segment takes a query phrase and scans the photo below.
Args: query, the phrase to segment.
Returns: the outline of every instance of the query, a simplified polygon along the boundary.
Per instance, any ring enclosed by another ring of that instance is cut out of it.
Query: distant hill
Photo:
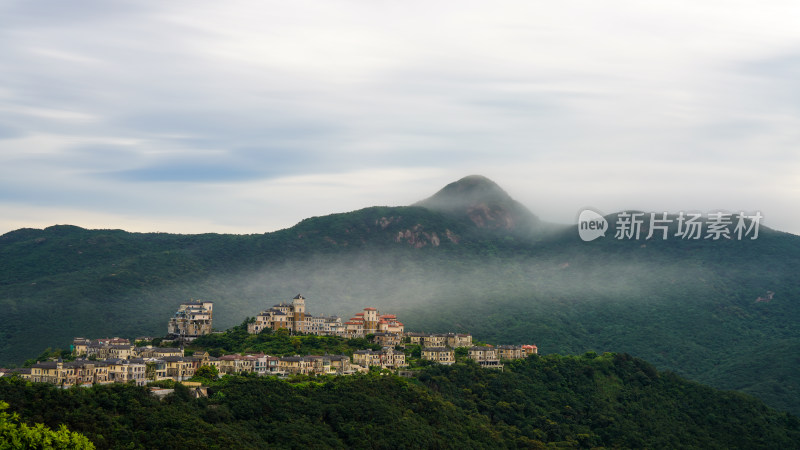
[[[472,332],[477,340],[493,343],[536,343],[543,353],[582,353],[589,350],[627,352],[651,361],[657,366],[722,389],[737,389],[756,395],[774,407],[800,413],[800,360],[796,357],[800,333],[800,237],[762,227],[757,240],[617,240],[610,236],[586,243],[580,240],[575,226],[556,226],[540,220],[487,178],[471,176],[449,185],[431,197],[409,207],[372,207],[351,212],[307,219],[290,228],[271,233],[252,235],[129,233],[118,230],[86,230],[69,226],[17,230],[0,237],[0,365],[19,364],[48,347],[67,347],[73,337],[162,335],[178,304],[191,298],[215,301],[215,328],[225,329],[271,305],[301,292],[311,312],[348,316],[368,305],[399,315],[409,330]]]

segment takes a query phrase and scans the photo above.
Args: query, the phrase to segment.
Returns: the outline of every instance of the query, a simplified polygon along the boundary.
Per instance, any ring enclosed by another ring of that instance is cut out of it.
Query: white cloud
[[[175,231],[264,231],[289,226],[305,217],[372,205],[413,203],[463,175],[480,172],[494,179],[544,219],[572,222],[576,209],[591,204],[599,208],[760,208],[773,226],[800,233],[800,218],[792,211],[798,197],[800,94],[795,82],[800,60],[800,31],[795,24],[800,8],[795,2],[678,2],[658,4],[625,1],[538,3],[516,1],[439,3],[421,2],[150,2],[73,4],[12,2],[0,7],[0,170],[5,219],[0,220],[0,233],[17,227],[29,216],[37,227],[59,222],[60,211],[80,211],[84,227],[147,228]]]

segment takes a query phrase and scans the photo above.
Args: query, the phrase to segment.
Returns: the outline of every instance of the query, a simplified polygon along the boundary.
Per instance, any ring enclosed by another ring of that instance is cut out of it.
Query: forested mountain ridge
[[[69,226],[19,230],[0,236],[0,355],[0,364],[18,364],[47,347],[66,347],[73,337],[164,335],[166,323],[181,301],[200,298],[215,301],[215,327],[223,330],[300,291],[307,298],[310,312],[349,315],[369,305],[398,314],[409,330],[472,332],[479,341],[502,343],[538,343],[541,352],[580,353],[589,350],[627,352],[711,386],[747,391],[782,409],[800,412],[800,381],[796,378],[800,313],[800,237],[762,227],[757,240],[616,240],[612,234],[592,242],[580,241],[576,226],[555,226],[542,222],[489,180],[469,176],[430,198],[410,207],[371,207],[356,211],[306,219],[288,229],[257,235],[130,233],[118,230],[86,230]],[[468,199],[454,208],[445,207],[461,193]]]
[[[219,381],[203,380],[210,385],[208,398],[193,399],[186,387],[176,384],[174,393],[160,401],[144,387],[117,384],[65,389],[0,377],[0,395],[23,420],[55,427],[65,424],[72,430],[84,434],[99,448],[321,448],[544,448],[549,445],[561,448],[653,448],[754,449],[797,448],[800,444],[800,419],[768,408],[761,402],[744,394],[718,391],[667,373],[661,373],[645,362],[625,354],[586,354],[579,356],[534,356],[510,364],[505,371],[482,369],[472,362],[450,366],[432,365],[421,370],[411,379],[376,373],[343,377],[298,378],[285,382],[272,377],[228,376]]]

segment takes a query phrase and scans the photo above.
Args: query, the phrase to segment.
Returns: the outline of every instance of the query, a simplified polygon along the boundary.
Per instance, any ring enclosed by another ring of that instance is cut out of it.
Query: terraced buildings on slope
[[[351,355],[299,355],[278,357],[262,354],[230,354],[216,358],[203,350],[186,357],[182,345],[178,348],[133,345],[129,340],[117,337],[92,340],[80,337],[74,339],[72,349],[73,362],[58,360],[39,362],[28,368],[0,371],[0,376],[16,373],[28,380],[65,386],[131,382],[141,385],[149,381],[168,379],[184,381],[192,377],[200,366],[214,366],[220,374],[241,373],[255,373],[259,375],[321,374],[342,375],[369,371],[371,367],[396,370],[406,367],[406,353],[415,353],[408,346],[419,346],[418,357],[441,364],[452,364],[456,362],[456,348],[468,348],[464,356],[475,361],[483,367],[503,369],[502,360],[520,359],[539,352],[535,345],[503,346],[473,345],[471,334],[447,333],[404,333],[404,325],[392,314],[381,314],[375,307],[367,307],[344,323],[336,316],[315,316],[306,312],[305,298],[298,294],[290,303],[280,303],[261,313],[248,326],[248,333],[259,333],[266,329],[275,330],[285,329],[294,333],[338,336],[348,338],[371,338],[372,342],[380,344],[382,350],[357,350]],[[170,336],[184,342],[211,331],[213,302],[189,302],[182,304],[169,323]]]

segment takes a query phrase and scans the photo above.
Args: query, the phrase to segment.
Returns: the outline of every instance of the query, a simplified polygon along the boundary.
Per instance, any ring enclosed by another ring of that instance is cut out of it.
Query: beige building
[[[368,368],[374,366],[382,367],[382,356],[381,352],[370,350],[356,350],[353,354],[353,363],[358,365],[362,367]]]
[[[502,369],[503,367],[498,357],[497,349],[489,346],[474,346],[469,349],[468,354],[469,358],[477,362],[481,367],[488,368]]]
[[[304,328],[306,333],[320,335],[342,335],[344,332],[344,327],[341,318],[337,316],[326,316],[322,315],[318,316],[307,314],[305,317],[305,324]]]
[[[505,345],[496,346],[497,350],[497,355],[499,359],[506,360],[522,359],[528,356],[521,346]]]
[[[383,315],[379,315],[377,327],[374,333],[390,333],[402,335],[404,331],[404,325],[397,319],[396,315],[392,314],[385,314]]]
[[[336,373],[332,370],[330,357],[324,356],[314,355],[310,355],[306,357],[311,363],[310,373],[317,374],[322,374],[331,375]]]
[[[261,312],[255,317],[255,322],[248,324],[248,333],[253,334],[259,333],[265,329],[270,329],[275,330],[282,329],[286,329],[293,333],[308,333],[313,332],[320,335],[319,331],[327,329],[336,328],[336,316],[326,317],[321,316],[316,318],[306,313],[305,299],[300,293],[292,299],[291,303],[282,302],[267,310]]]
[[[104,384],[112,382],[110,378],[108,368],[106,364],[102,362],[83,360],[77,360],[64,364],[70,365],[76,369],[76,385],[87,385]]]
[[[154,358],[145,358],[145,379],[148,381],[155,381],[167,379],[167,375],[166,362],[162,360]]]
[[[352,367],[351,360],[349,356],[345,355],[331,355],[327,357],[331,360],[330,361],[331,370],[337,374],[343,375],[350,374],[354,373],[355,370]]]
[[[377,309],[373,307],[366,307],[363,311],[350,318],[345,324],[345,335],[348,337],[364,337],[369,334],[384,333],[402,334],[404,331],[404,325],[397,318],[394,314],[385,314],[381,315]]]
[[[340,375],[353,374],[355,370],[350,361],[350,357],[343,355],[310,355],[306,356],[300,356],[284,357],[278,358],[278,369],[275,373],[276,375],[297,374],[311,375],[315,374]]]
[[[429,334],[429,335],[422,337],[420,341],[420,345],[424,347],[443,347],[447,346],[447,336],[444,334]]]
[[[402,334],[398,333],[383,332],[379,332],[374,334],[374,342],[384,347],[394,347],[402,343]]]
[[[521,347],[526,354],[527,355],[538,354],[538,347],[534,344],[532,345],[522,345]]]
[[[93,356],[97,359],[128,359],[135,356],[133,345],[117,344],[99,344],[93,343],[88,346],[86,356],[91,357]]]
[[[92,342],[90,339],[79,337],[75,337],[73,341],[71,348],[72,348],[72,354],[77,357],[86,356],[88,347]]]
[[[452,348],[468,347],[472,347],[472,337],[470,334],[466,334],[448,333],[446,336],[446,345]]]
[[[218,358],[220,364],[219,371],[223,374],[248,373],[256,372],[256,363],[258,358],[266,356],[262,354],[256,355],[243,355],[234,354],[230,355],[224,355]]]
[[[409,332],[405,332],[407,333],[404,333],[405,340],[410,344],[417,345],[421,345],[422,339],[425,335],[426,337],[428,335],[425,333]]]
[[[262,376],[277,374],[279,370],[279,358],[267,355],[258,355],[255,361],[254,372]]]
[[[157,347],[148,346],[146,347],[137,347],[133,350],[136,357],[147,358],[161,358],[171,356],[184,356],[183,350],[179,348]]]
[[[181,338],[185,340],[190,341],[199,336],[212,333],[213,306],[213,302],[205,301],[199,301],[193,302],[182,303],[177,311],[169,321],[168,326],[168,336],[174,338]]]
[[[395,369],[408,366],[405,359],[405,353],[401,351],[396,350],[392,347],[385,347],[382,351],[384,358],[382,362],[385,367]]]
[[[419,345],[423,347],[448,347],[455,348],[472,346],[472,336],[469,334],[445,333],[447,334],[423,333],[405,333],[405,337],[408,339],[409,343]]]
[[[77,357],[88,357],[92,356],[96,359],[121,358],[129,358],[135,356],[134,348],[128,339],[115,337],[92,340],[80,337],[75,337],[71,346],[73,355]]]
[[[145,385],[145,362],[141,360],[110,359],[102,361],[91,361],[82,359],[70,362],[52,361],[36,363],[31,368],[29,379],[36,382],[42,382],[59,385],[87,385],[111,383],[122,383],[133,382],[139,385]]]
[[[159,360],[164,362],[164,377],[172,379],[176,381],[184,381],[194,376],[195,369],[194,364],[191,358],[189,358],[178,356],[169,356]]]
[[[295,356],[291,357],[283,357],[279,358],[279,371],[284,374],[309,374],[312,369],[312,363],[308,358],[300,356]]]
[[[116,383],[125,383],[132,382],[140,386],[146,384],[146,364],[144,360],[140,359],[136,360],[114,359],[104,361],[108,369],[109,380]]]
[[[363,313],[358,313],[353,317],[351,317],[348,321],[344,323],[345,329],[345,335],[349,337],[363,337],[368,333],[365,333],[365,322],[363,318]]]
[[[441,364],[449,365],[455,363],[455,354],[453,349],[446,347],[424,347],[421,351],[421,355],[422,359],[427,360],[434,361]]]
[[[102,384],[110,382],[108,369],[106,363],[83,360],[77,360],[72,362],[52,361],[40,362],[33,365],[30,369],[30,373],[22,373],[23,378],[29,379],[30,381],[47,383],[66,386]]]

